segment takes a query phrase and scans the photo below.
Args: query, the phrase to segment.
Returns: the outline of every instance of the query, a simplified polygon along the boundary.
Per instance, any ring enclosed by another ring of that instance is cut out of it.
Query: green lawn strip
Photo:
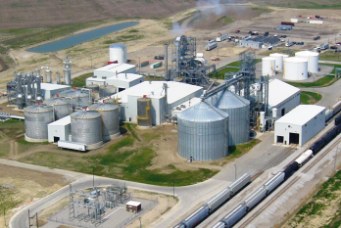
[[[234,159],[240,157],[249,151],[256,145],[260,142],[262,141],[258,139],[253,139],[248,142],[247,143],[239,144],[235,146],[230,146],[229,149],[229,154],[226,158],[227,160]]]
[[[94,74],[91,72],[89,73],[84,74],[72,79],[72,86],[75,87],[82,87],[86,86],[86,80],[87,78],[92,76]]]
[[[224,79],[226,73],[238,72],[240,69],[241,62],[239,61],[235,61],[226,65],[219,69],[217,69],[217,71],[212,73],[209,75],[211,78],[220,79]],[[257,59],[256,58],[255,63],[261,62],[261,59]]]
[[[286,81],[287,83],[292,85],[296,87],[306,88],[311,87],[326,87],[331,85],[337,81],[338,79],[331,75],[328,75],[313,82],[294,82]]]
[[[322,184],[320,188],[316,194],[306,204],[302,206],[293,218],[289,221],[289,225],[291,225],[299,223],[306,221],[302,219],[308,219],[313,216],[319,216],[325,208],[329,207],[329,202],[337,197],[339,193],[338,193],[341,189],[341,171],[338,171],[335,175]],[[341,208],[341,204],[339,204],[338,210],[334,217],[330,223],[323,227],[339,227],[339,224],[341,224],[341,218],[340,214]]]
[[[301,91],[300,98],[301,105],[302,104],[314,104],[316,103],[322,99],[322,95],[318,93],[307,91]]]

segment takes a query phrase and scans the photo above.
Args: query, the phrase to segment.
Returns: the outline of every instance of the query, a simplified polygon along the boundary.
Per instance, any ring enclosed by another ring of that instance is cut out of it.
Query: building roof
[[[277,106],[283,102],[288,98],[297,93],[301,90],[289,84],[277,79],[273,79],[269,81],[269,100],[268,100],[270,108],[276,107]]]
[[[125,204],[131,206],[135,206],[136,207],[141,205],[141,203],[137,201],[129,201]]]
[[[94,70],[96,71],[93,72],[100,71],[106,71],[116,73],[120,73],[127,70],[134,68],[135,68],[135,65],[123,63],[119,64],[115,63],[111,64],[110,64],[100,68]]]
[[[164,84],[168,85],[167,86],[167,104],[171,104],[179,100],[184,97],[196,92],[202,90],[202,87],[174,81],[145,81],[116,94],[115,94],[110,97],[117,99],[118,97],[122,103],[126,103],[128,99],[128,96],[132,96],[141,97],[146,96],[150,98],[154,98],[158,99],[163,97],[165,95]]]
[[[44,90],[53,90],[62,89],[71,88],[71,86],[67,85],[56,84],[50,83],[41,83],[41,89]],[[36,88],[36,85],[35,86]]]
[[[266,36],[258,35],[260,36],[250,37],[249,37],[245,39],[247,41],[251,41],[265,43],[273,45],[278,43],[281,40],[276,36]]]
[[[325,110],[325,107],[314,105],[299,105],[284,116],[277,120],[276,123],[284,123],[293,124],[297,125],[302,126],[319,114]]]
[[[120,73],[116,75],[114,75],[111,77],[107,78],[107,80],[116,80],[129,82],[134,81],[138,79],[144,78],[143,77],[143,76],[138,74],[130,73]]]
[[[70,124],[71,124],[71,116],[69,115],[67,116],[62,118],[47,125],[54,126],[64,126]]]

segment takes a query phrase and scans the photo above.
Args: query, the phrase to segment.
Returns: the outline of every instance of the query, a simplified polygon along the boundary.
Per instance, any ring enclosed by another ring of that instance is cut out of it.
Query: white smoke
[[[186,32],[187,28],[184,24],[180,24],[179,22],[173,22],[172,27],[172,28],[171,32],[173,36],[178,36],[182,35]]]
[[[196,6],[197,10],[198,10],[204,14],[214,14],[218,16],[224,14],[225,11],[221,4],[221,0],[198,0],[196,4]]]

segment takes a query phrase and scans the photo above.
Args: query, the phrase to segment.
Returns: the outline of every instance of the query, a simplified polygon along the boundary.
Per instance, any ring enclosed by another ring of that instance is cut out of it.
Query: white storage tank
[[[111,44],[109,48],[109,62],[112,63],[116,63],[120,64],[128,62],[127,61],[127,49],[125,45],[121,43],[114,43],[116,44]]]
[[[289,57],[291,58],[286,58],[284,61],[284,67],[283,78],[286,80],[290,80],[297,81],[306,80],[308,77],[308,62],[306,59],[302,58],[294,57]]]
[[[275,58],[275,70],[278,72],[282,72],[283,70],[283,63],[284,59],[289,57],[288,55],[280,53],[272,53],[274,54],[270,54],[269,56]]]
[[[267,76],[274,77],[276,72],[276,59],[273,57],[263,57],[262,60],[262,74],[263,76]]]
[[[297,57],[305,59],[308,61],[308,72],[313,73],[318,73],[319,65],[318,66],[319,58],[319,53],[310,51],[299,51],[301,52],[296,52],[295,55]]]

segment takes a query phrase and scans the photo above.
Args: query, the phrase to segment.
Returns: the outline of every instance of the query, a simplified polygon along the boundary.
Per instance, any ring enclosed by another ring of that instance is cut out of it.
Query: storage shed
[[[126,209],[128,212],[139,213],[142,209],[141,203],[137,201],[128,201],[126,204]]]
[[[320,131],[324,128],[325,124],[325,107],[314,105],[299,105],[294,109],[284,116],[275,122],[275,134],[274,139],[275,143],[281,143],[285,145],[296,144],[300,146],[304,145],[308,141]]]

